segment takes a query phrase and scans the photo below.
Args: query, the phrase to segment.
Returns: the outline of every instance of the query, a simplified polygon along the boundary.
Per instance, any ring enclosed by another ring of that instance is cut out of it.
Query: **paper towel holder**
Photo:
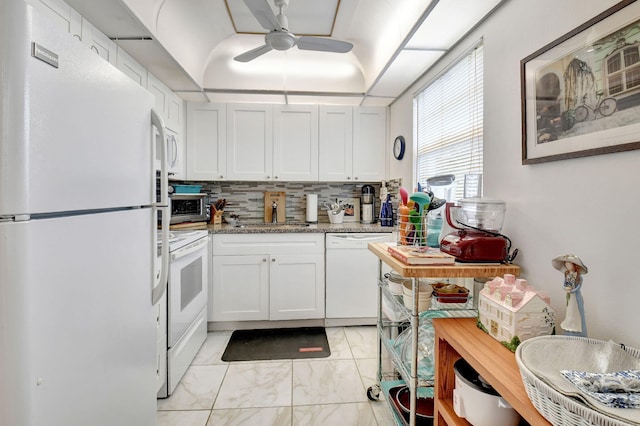
[[[306,223],[318,223],[318,194],[306,194]]]

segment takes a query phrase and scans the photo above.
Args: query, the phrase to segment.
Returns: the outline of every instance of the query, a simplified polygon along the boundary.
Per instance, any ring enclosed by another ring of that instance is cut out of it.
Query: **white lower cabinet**
[[[209,316],[212,321],[241,321],[319,319],[324,318],[325,293],[324,260],[324,235],[311,233],[273,234],[216,234],[212,236],[212,276],[210,293]]]
[[[210,317],[213,321],[234,321],[269,320],[269,255],[216,255],[214,252],[212,266],[212,288],[210,292],[212,299]]]

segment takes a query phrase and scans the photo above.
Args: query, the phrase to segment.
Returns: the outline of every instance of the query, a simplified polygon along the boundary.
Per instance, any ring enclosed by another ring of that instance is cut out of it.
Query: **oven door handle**
[[[208,238],[203,238],[199,240],[171,253],[171,260],[174,261],[181,258],[198,251],[207,246],[208,242]]]

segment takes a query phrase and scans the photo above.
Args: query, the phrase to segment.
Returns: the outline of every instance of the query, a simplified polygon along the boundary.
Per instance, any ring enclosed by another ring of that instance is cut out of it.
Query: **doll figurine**
[[[587,268],[578,257],[572,254],[567,254],[553,259],[552,264],[554,268],[564,273],[564,281],[563,286],[566,293],[566,313],[565,318],[560,325],[566,335],[587,337],[587,331],[585,318],[583,301],[580,290],[582,285],[582,275],[588,272]]]

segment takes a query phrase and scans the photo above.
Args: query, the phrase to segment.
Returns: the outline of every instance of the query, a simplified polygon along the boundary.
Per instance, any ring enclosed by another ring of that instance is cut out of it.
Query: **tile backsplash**
[[[204,186],[201,191],[209,194],[210,202],[214,202],[218,199],[226,199],[225,216],[229,214],[238,214],[242,222],[264,222],[264,192],[282,191],[286,193],[286,222],[304,222],[306,218],[306,199],[305,194],[318,194],[318,222],[328,223],[329,219],[323,204],[327,202],[333,202],[337,199],[348,198],[361,198],[361,189],[364,184],[372,185],[376,192],[375,210],[376,218],[379,214],[381,182],[363,183],[328,183],[306,182],[247,182],[223,181],[219,182],[179,182],[182,183],[196,183]],[[397,197],[400,180],[386,181],[388,191],[393,197]]]

